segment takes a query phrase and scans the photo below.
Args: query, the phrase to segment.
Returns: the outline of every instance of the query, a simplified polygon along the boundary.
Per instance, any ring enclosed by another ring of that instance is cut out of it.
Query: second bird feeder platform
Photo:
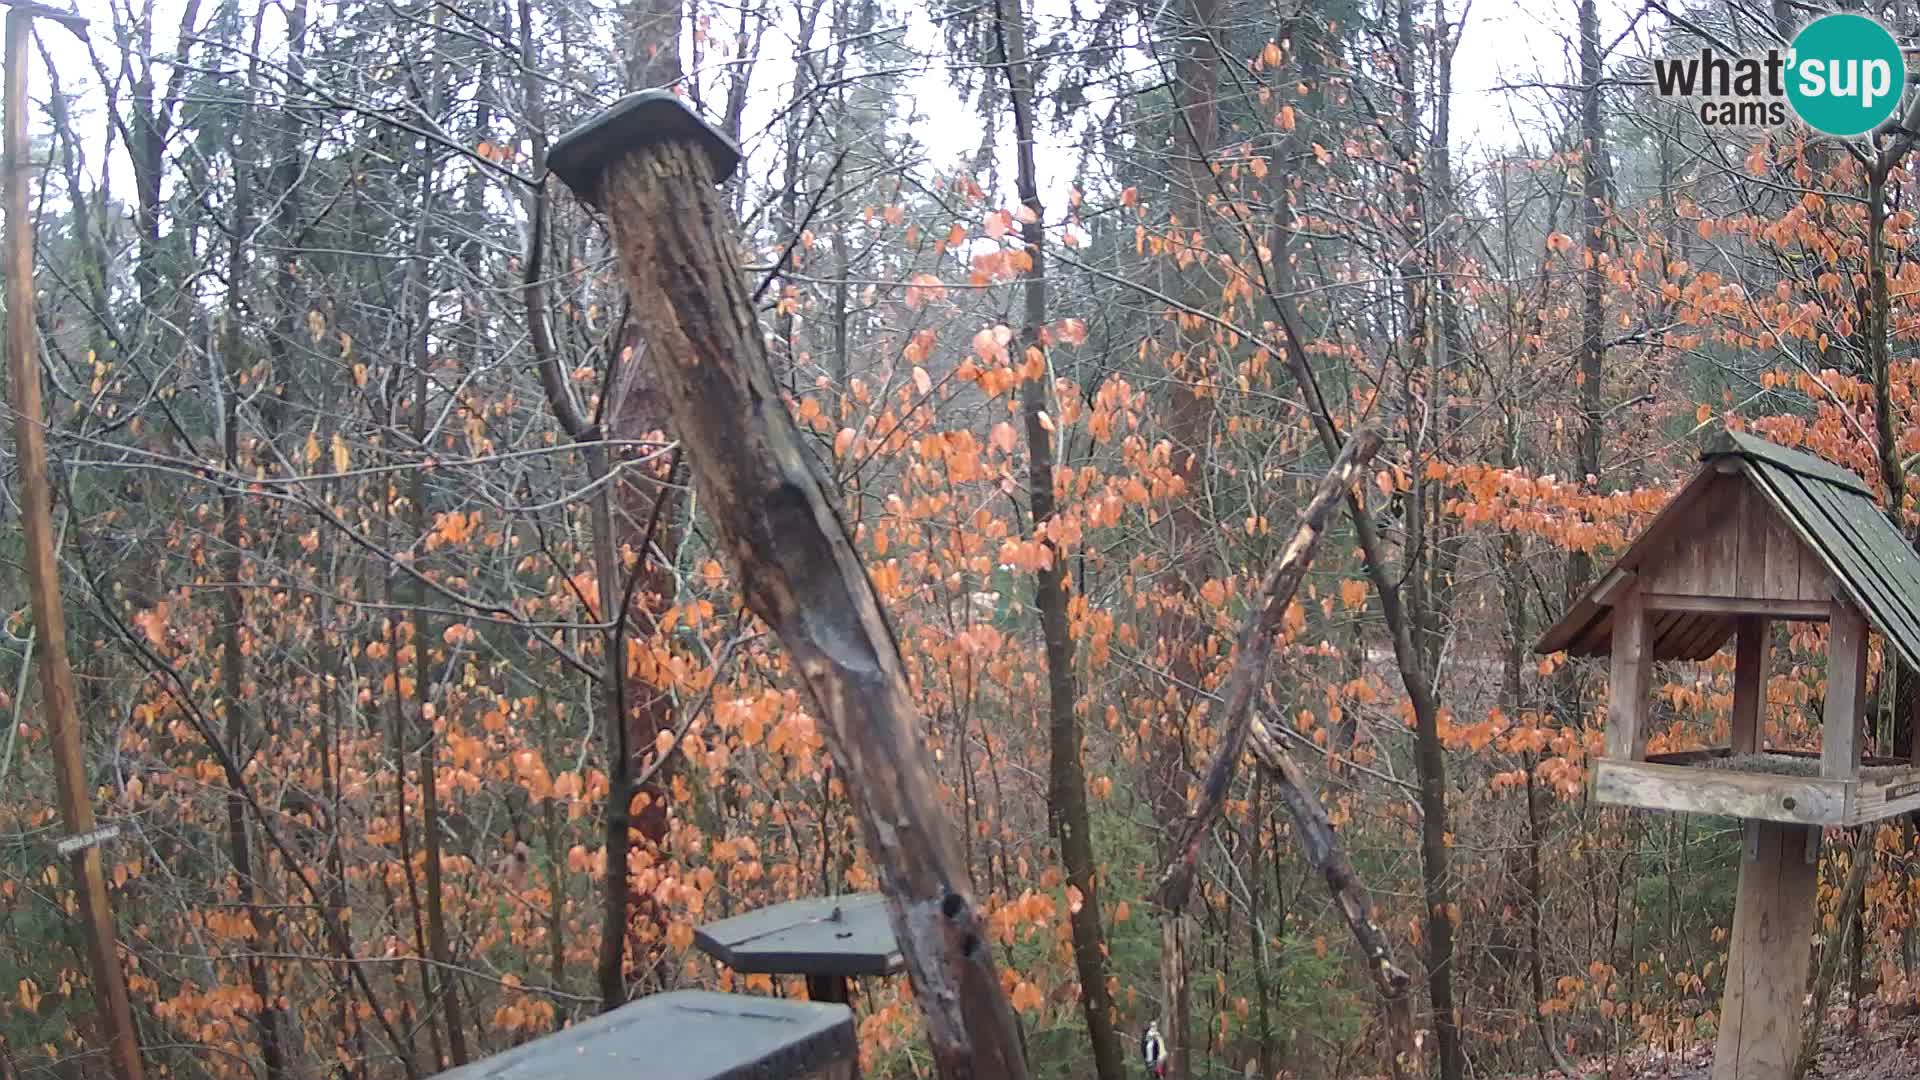
[[[744,913],[695,929],[695,941],[700,949],[737,972],[805,976],[810,1000],[849,1003],[852,978],[864,976],[890,976],[901,972],[905,965],[887,916],[884,896],[872,892],[791,901]]]

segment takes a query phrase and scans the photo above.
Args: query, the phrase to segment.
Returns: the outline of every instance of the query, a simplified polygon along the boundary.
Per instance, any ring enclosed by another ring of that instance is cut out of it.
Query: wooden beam
[[[1760,750],[1763,741],[1768,677],[1768,620],[1763,617],[1749,615],[1738,618],[1736,634],[1736,658],[1730,744],[1734,753],[1750,753]]]
[[[1623,590],[1634,582],[1637,574],[1634,570],[1617,566],[1607,573],[1593,591],[1593,603],[1603,606],[1612,606],[1617,600]]]
[[[1833,603],[1829,630],[1827,686],[1824,710],[1822,756],[1822,775],[1829,778],[1850,779],[1858,775],[1861,744],[1867,659],[1867,628],[1863,616],[1852,604],[1836,599]]]
[[[1920,687],[1911,687],[1907,695],[1909,712],[1908,728],[1909,736],[1909,763],[1920,767]],[[1904,677],[1907,680],[1920,678],[1920,670],[1908,669]],[[1885,751],[1890,755],[1894,754],[1894,748],[1890,746]],[[1883,678],[1888,677],[1883,672]]]
[[[1671,765],[1692,765],[1728,756],[1732,752],[1729,747],[1721,746],[1679,751],[1672,751],[1655,754],[1648,754],[1644,759],[1647,763]]]
[[[1619,760],[1637,760],[1644,756],[1646,717],[1650,693],[1652,654],[1647,613],[1636,589],[1628,588],[1615,604],[1611,661],[1609,710],[1606,733],[1606,755]]]
[[[1827,621],[1832,606],[1829,602],[1789,599],[1711,596],[1648,592],[1642,594],[1642,601],[1647,610],[1722,614],[1732,616],[1756,615],[1796,621]]]
[[[1810,955],[1810,933],[1815,915],[1817,868],[1806,859],[1808,827],[1771,822],[1749,823],[1757,833],[1757,857],[1741,865],[1712,1080],[1790,1080],[1800,1044],[1802,1004]]]
[[[1813,825],[1839,825],[1847,820],[1851,782],[1819,778],[1743,772],[1692,765],[1673,765],[1604,759],[1594,766],[1594,796],[1603,803],[1660,810]]]
[[[1861,824],[1896,816],[1920,809],[1920,768],[1910,768],[1890,776],[1884,776],[1872,781],[1861,781],[1849,803],[1848,824]]]
[[[851,979],[844,976],[826,975],[805,975],[808,1001],[837,1004],[848,1004],[851,1000]]]

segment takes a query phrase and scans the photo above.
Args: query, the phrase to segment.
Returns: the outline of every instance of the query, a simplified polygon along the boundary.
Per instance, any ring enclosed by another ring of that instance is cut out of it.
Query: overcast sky
[[[1471,0],[1464,37],[1455,58],[1454,143],[1466,166],[1479,155],[1513,148],[1517,130],[1537,136],[1548,130],[1553,90],[1512,88],[1568,81],[1574,31],[1574,4],[1517,0]],[[911,102],[927,119],[916,131],[941,165],[957,163],[973,153],[980,143],[979,119],[950,87],[946,70],[936,66],[917,78]],[[82,47],[64,30],[43,23],[38,33],[58,62],[66,90],[83,92],[75,110],[83,132],[96,137],[103,128],[103,98]],[[745,128],[751,136],[787,97],[781,84],[791,76],[791,30],[784,36],[770,32],[755,78],[759,92]],[[1042,193],[1051,218],[1063,211],[1071,135],[1049,133],[1042,148],[1044,172],[1049,190]],[[1626,0],[1602,0],[1603,39],[1611,43],[1628,24]],[[156,30],[156,48],[168,48],[178,0],[161,0],[163,15]],[[914,43],[938,57],[939,32],[918,16],[912,34]],[[1035,0],[1036,21],[1044,31],[1049,19],[1064,15],[1071,0]],[[94,29],[95,44],[111,67],[117,63],[103,11]],[[44,102],[49,83],[37,58],[30,78],[35,99]],[[772,167],[770,139],[745,147],[763,169]],[[112,162],[115,192],[127,191],[125,158],[119,151]],[[97,182],[103,164],[95,142],[86,165]],[[35,130],[46,129],[45,116],[34,116]],[[79,0],[78,10],[100,7],[89,0]],[[900,5],[918,13],[918,5]]]

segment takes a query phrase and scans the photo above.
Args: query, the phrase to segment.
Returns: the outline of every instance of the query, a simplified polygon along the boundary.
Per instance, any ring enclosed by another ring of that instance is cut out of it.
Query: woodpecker
[[[1141,1039],[1141,1054],[1147,1074],[1154,1077],[1162,1077],[1166,1074],[1167,1062],[1167,1053],[1156,1022],[1150,1022]]]

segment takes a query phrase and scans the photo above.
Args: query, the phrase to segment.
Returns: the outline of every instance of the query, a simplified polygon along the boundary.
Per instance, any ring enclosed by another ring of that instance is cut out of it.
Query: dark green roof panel
[[[438,1075],[434,1080],[764,1080],[771,1077],[809,1076],[849,1067],[858,1060],[854,1015],[843,1005],[685,989],[646,997],[474,1063]]]
[[[1757,486],[1824,563],[1851,600],[1909,664],[1920,667],[1920,557],[1878,507],[1861,479],[1824,461],[1747,435],[1731,433],[1702,457],[1740,456]]]
[[[1780,445],[1747,433],[1722,431],[1701,454],[1702,461],[1731,454],[1825,482],[1854,492],[1871,500],[1872,490],[1862,478],[1847,470],[1816,456]]]
[[[696,928],[695,941],[700,949],[739,972],[839,976],[884,976],[900,972],[905,967],[889,918],[884,897],[878,892],[796,900],[751,911]]]

